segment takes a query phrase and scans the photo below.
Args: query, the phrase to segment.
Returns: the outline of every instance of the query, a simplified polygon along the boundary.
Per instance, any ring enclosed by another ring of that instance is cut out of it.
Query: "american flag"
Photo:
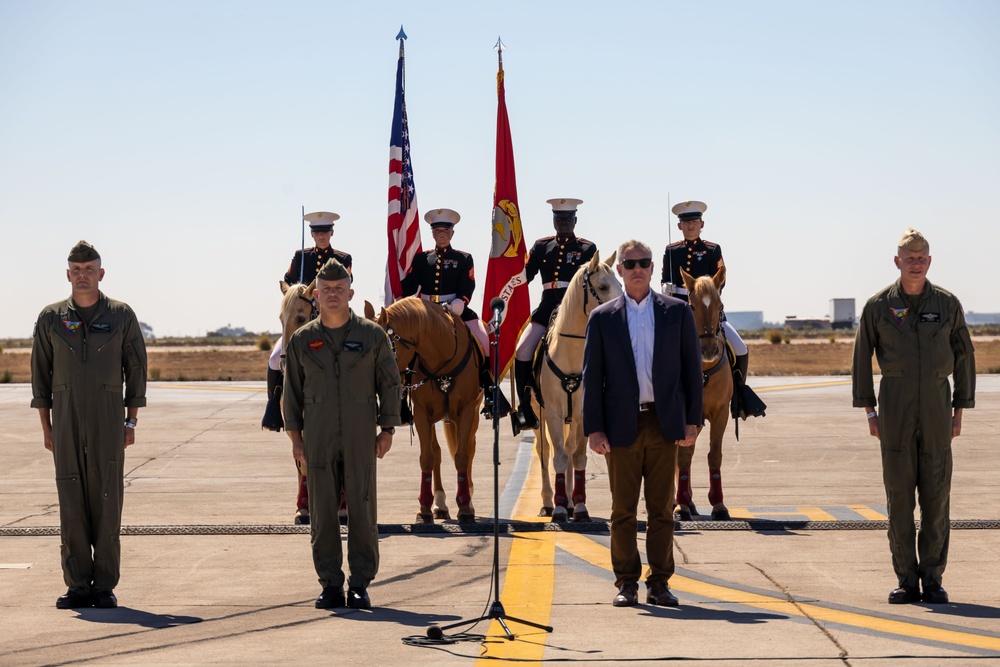
[[[397,38],[399,42],[399,54],[396,78],[396,91],[390,145],[387,231],[388,247],[385,288],[385,304],[389,305],[402,296],[401,280],[409,273],[413,259],[422,250],[419,229],[417,199],[414,182],[404,92],[404,41],[407,37],[401,28]]]

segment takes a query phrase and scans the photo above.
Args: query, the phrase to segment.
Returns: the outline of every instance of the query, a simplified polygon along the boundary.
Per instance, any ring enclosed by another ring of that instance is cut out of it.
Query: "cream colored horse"
[[[572,508],[575,521],[590,521],[586,503],[586,467],[588,454],[587,439],[583,432],[582,415],[582,378],[586,327],[591,310],[619,296],[624,293],[613,269],[616,253],[612,253],[604,263],[595,255],[588,264],[580,267],[574,275],[536,356],[536,382],[541,394],[541,428],[536,433],[536,451],[541,465],[543,506],[539,516],[551,516],[553,521],[566,521]],[[550,449],[555,481],[554,494],[549,472]]]

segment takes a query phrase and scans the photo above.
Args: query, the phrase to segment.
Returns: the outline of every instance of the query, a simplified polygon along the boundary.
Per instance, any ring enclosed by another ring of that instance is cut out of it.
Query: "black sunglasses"
[[[650,267],[652,259],[648,257],[644,258],[638,259],[625,259],[621,262],[624,268],[628,270],[634,269],[638,265],[641,269],[646,269]]]

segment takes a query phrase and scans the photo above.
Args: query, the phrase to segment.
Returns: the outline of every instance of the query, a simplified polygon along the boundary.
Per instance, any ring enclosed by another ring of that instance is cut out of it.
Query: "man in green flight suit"
[[[127,304],[107,298],[98,288],[105,274],[98,251],[81,240],[68,255],[67,277],[72,286],[70,298],[47,306],[39,315],[33,335],[31,407],[39,409],[45,448],[53,452],[59,505],[62,566],[67,593],[59,597],[55,605],[61,609],[88,607],[113,608],[118,605],[114,590],[120,579],[120,534],[123,493],[124,449],[134,443],[138,408],[146,406],[146,352],[137,317]]]
[[[949,503],[952,471],[951,440],[961,434],[963,408],[974,408],[975,376],[974,352],[961,304],[954,295],[930,283],[926,277],[931,261],[929,244],[921,233],[910,227],[899,241],[895,263],[901,278],[869,299],[863,309],[856,337],[852,370],[854,407],[865,408],[870,435],[880,438],[889,523],[888,534],[893,565],[899,584],[887,597],[891,605],[922,601],[937,604],[948,603],[948,595],[941,583],[947,561],[950,527]],[[878,400],[881,411],[876,413],[872,363],[873,351],[882,374]],[[915,493],[919,498],[921,525],[918,538],[914,523]],[[953,392],[948,377],[953,376]]]
[[[376,485],[376,458],[382,458],[390,449],[395,426],[400,424],[401,381],[386,333],[377,324],[356,316],[348,306],[353,294],[350,274],[340,262],[331,257],[317,274],[316,299],[321,316],[301,328],[290,338],[286,354],[283,415],[294,458],[308,469],[313,564],[323,590],[315,602],[316,609],[344,607],[370,609],[367,585],[376,577],[379,561]],[[345,601],[342,547],[338,514],[342,487],[349,507],[347,546],[350,575]]]

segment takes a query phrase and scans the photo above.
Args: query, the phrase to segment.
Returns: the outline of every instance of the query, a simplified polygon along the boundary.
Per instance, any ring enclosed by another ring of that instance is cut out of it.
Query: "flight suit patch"
[[[92,323],[89,329],[92,333],[110,333],[112,329],[112,325],[109,323]]]
[[[73,337],[79,329],[82,324],[82,321],[76,321],[62,320],[67,333],[71,337]]]
[[[920,313],[920,322],[925,323],[937,323],[941,321],[941,317],[940,313],[934,312]]]
[[[322,339],[317,339],[308,343],[308,347],[315,352],[317,352],[324,347],[325,343]]]
[[[909,307],[905,308],[898,308],[900,309],[890,307],[890,311],[898,324],[902,325],[904,322],[909,310]]]
[[[363,343],[360,341],[344,341],[342,349],[346,352],[363,352]]]

